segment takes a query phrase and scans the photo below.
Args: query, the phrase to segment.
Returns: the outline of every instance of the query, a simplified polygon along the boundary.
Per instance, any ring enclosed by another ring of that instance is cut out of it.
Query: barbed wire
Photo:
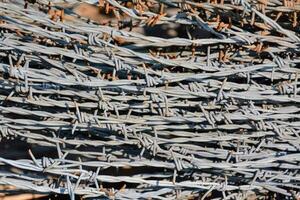
[[[16,190],[50,194],[67,194],[74,200],[77,194],[85,198],[96,198],[135,199],[142,198],[165,199],[188,198],[211,199],[246,199],[254,196],[258,198],[273,195],[282,195],[290,199],[299,198],[300,163],[299,112],[300,35],[299,23],[300,1],[289,0],[189,1],[168,0],[158,1],[124,1],[110,0],[90,2],[93,9],[99,9],[100,20],[113,12],[109,21],[96,21],[79,13],[75,8],[85,5],[85,1],[44,1],[1,0],[0,6],[0,144],[6,144],[0,157],[0,184],[16,186]],[[18,142],[28,146],[18,147]]]

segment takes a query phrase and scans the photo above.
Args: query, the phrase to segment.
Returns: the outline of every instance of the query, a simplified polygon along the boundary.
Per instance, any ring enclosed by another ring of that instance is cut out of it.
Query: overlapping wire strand
[[[239,1],[151,1],[154,6],[177,10],[173,16],[157,12],[142,1],[132,1],[132,8],[122,1],[110,0],[104,1],[108,8],[129,17],[131,26],[123,29],[116,24],[101,24],[85,18],[60,5],[61,1],[38,1],[25,7],[22,0],[1,0],[0,5],[0,132],[1,144],[5,145],[0,156],[0,184],[16,186],[16,190],[27,190],[40,193],[68,194],[72,200],[78,195],[87,198],[137,199],[142,198],[165,199],[185,198],[216,199],[241,199],[274,197],[299,198],[300,124],[299,90],[300,36],[299,22],[300,2],[291,0]],[[166,37],[162,31],[154,35],[148,34],[147,30],[163,26],[178,26],[186,32],[175,37]],[[56,19],[50,16],[50,10],[64,10],[64,15]],[[6,153],[20,150],[22,154]]]

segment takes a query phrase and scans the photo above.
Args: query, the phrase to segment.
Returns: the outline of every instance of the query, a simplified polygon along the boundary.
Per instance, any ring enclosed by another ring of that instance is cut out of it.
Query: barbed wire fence
[[[72,200],[78,195],[84,198],[147,199],[174,199],[178,198],[221,199],[236,199],[265,198],[269,196],[291,199],[299,199],[300,179],[300,116],[298,78],[300,62],[300,2],[292,0],[215,0],[201,1],[175,0],[131,1],[101,0],[94,5],[118,16],[127,16],[126,23],[119,19],[104,25],[81,16],[61,5],[78,2],[36,0],[26,2],[19,0],[1,0],[0,5],[0,131],[1,146],[7,145],[0,155],[0,184],[14,186],[16,190],[46,193],[68,194]],[[184,34],[169,38],[160,30],[154,35],[147,35],[147,30],[163,25],[185,29]],[[168,16],[165,11],[172,8],[176,13]],[[20,155],[12,152],[23,151]],[[22,148],[21,143],[28,146]]]

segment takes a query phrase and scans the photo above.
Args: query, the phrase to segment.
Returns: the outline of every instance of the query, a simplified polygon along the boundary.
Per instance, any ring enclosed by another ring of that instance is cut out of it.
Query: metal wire
[[[300,62],[300,2],[292,0],[268,0],[258,1],[252,0],[164,1],[131,1],[130,5],[125,1],[107,0],[94,3],[94,8],[103,6],[117,16],[126,16],[123,21],[114,16],[108,23],[89,19],[73,9],[84,4],[83,1],[38,1],[34,4],[18,0],[0,0],[0,135],[1,145],[7,144],[0,156],[0,184],[15,186],[17,190],[29,190],[33,192],[67,194],[74,200],[77,194],[85,198],[99,198],[134,199],[143,198],[164,199],[189,198],[212,199],[246,199],[254,196],[259,198],[271,195],[280,195],[290,198],[299,198],[300,180],[300,116],[298,78]],[[120,22],[127,23],[130,18],[130,27],[121,27]],[[177,27],[175,36],[167,35]],[[162,27],[170,27],[165,33]],[[175,13],[165,14],[173,9]],[[20,155],[13,151],[23,151]]]

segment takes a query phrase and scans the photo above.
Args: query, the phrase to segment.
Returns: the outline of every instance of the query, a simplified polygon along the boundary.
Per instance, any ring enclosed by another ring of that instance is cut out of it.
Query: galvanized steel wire
[[[245,199],[253,196],[259,198],[274,194],[292,198],[299,198],[300,180],[300,127],[299,86],[300,60],[300,2],[292,0],[267,0],[263,1],[245,0],[177,1],[173,0],[153,1],[154,5],[177,9],[175,15],[163,15],[150,9],[142,13],[135,7],[127,8],[121,0],[107,0],[103,2],[115,11],[125,13],[137,27],[131,31],[112,25],[101,25],[78,15],[67,8],[61,8],[62,1],[54,1],[50,7],[47,1],[41,0],[24,8],[24,2],[20,0],[1,0],[0,5],[0,134],[1,146],[9,142],[11,151],[18,147],[18,142],[22,141],[29,145],[31,149],[23,149],[28,156],[8,156],[0,153],[0,184],[14,186],[18,189],[41,193],[68,194],[72,200],[78,195],[88,198],[136,199],[141,198],[166,199],[184,198],[217,199]],[[136,31],[165,24],[186,27],[187,35],[167,38]],[[52,20],[48,10],[63,10],[77,20]],[[133,5],[139,5],[144,1],[133,1]],[[193,35],[192,30],[199,34]]]

